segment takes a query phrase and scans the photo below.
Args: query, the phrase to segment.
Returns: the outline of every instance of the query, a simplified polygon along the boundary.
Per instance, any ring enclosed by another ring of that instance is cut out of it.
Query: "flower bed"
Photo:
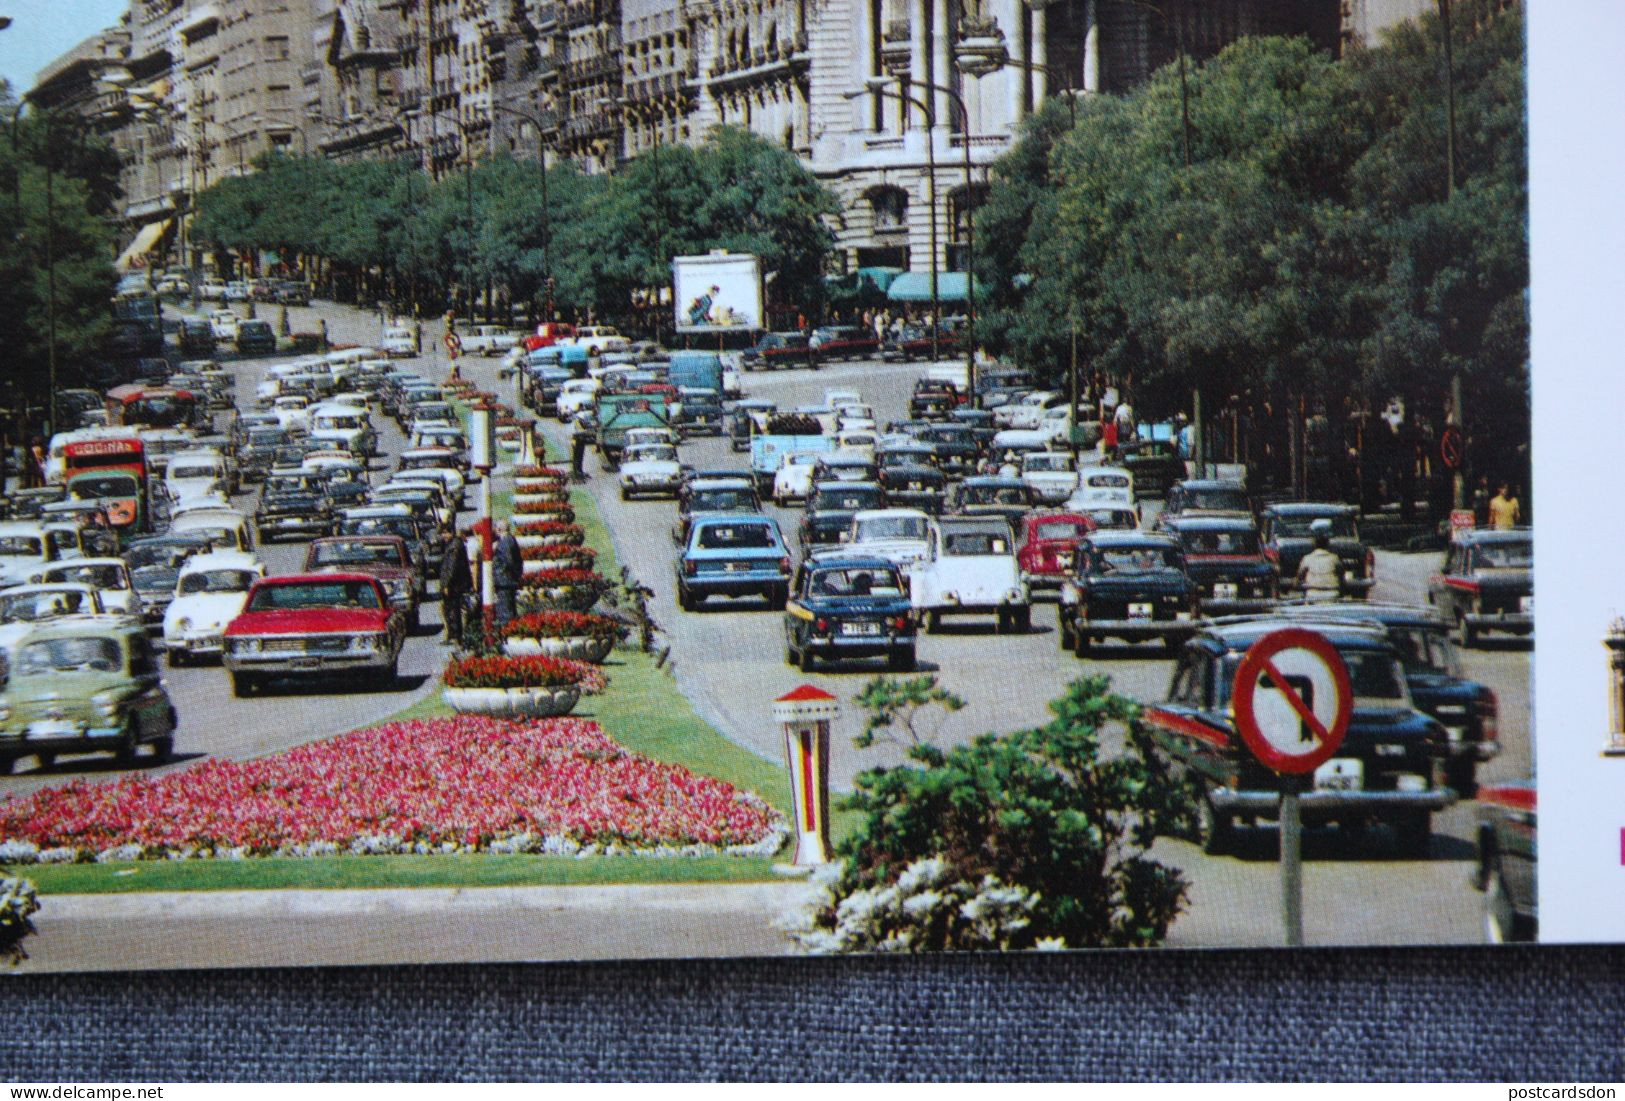
[[[545,465],[533,465],[516,468],[514,472],[515,479],[545,479],[561,485],[565,482],[567,475],[565,471]]]
[[[565,610],[583,612],[591,608],[609,587],[609,582],[593,570],[561,569],[547,572],[528,579],[516,593],[516,609],[522,615],[540,611]]]
[[[551,521],[522,525],[514,524],[514,533],[522,548],[548,546],[580,547],[584,540],[584,529],[576,524]]]
[[[568,513],[572,520],[574,516],[573,509],[568,504],[563,493],[551,494],[545,499],[540,497],[530,498],[523,495],[515,495],[514,512],[516,516],[545,516],[554,520],[558,514]]]
[[[761,798],[714,779],[628,752],[592,722],[574,719],[515,722],[465,716],[382,725],[251,761],[207,760],[185,771],[156,778],[132,777],[106,784],[80,782],[0,801],[0,856],[11,863],[395,853],[530,852],[586,855],[629,853],[770,855],[779,848],[787,825]]]
[[[590,548],[578,545],[555,544],[521,548],[521,559],[526,562],[572,562],[571,568],[583,570],[590,569],[596,556],[596,552]]]
[[[628,628],[611,617],[567,611],[532,612],[512,620],[504,630],[503,646],[505,653],[515,656],[543,655],[595,663],[605,660],[617,641],[625,637]]]
[[[516,535],[524,535],[528,531],[556,524],[572,524],[576,516],[571,505],[553,502],[547,509],[530,512],[518,511],[511,521],[511,525]]]
[[[451,660],[444,669],[443,682],[449,688],[470,688],[561,687],[580,683],[584,667],[582,663],[542,657],[520,658],[475,655]]]

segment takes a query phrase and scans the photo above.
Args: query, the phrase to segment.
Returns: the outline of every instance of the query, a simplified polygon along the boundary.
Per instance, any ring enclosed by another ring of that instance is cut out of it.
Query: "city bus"
[[[67,441],[63,446],[64,478],[70,498],[97,504],[104,512],[111,527],[125,537],[147,530],[148,520],[148,472],[142,440],[133,435]]]
[[[174,428],[196,427],[200,413],[198,396],[190,391],[166,386],[150,386],[139,384],[128,384],[108,390],[105,401],[108,424],[129,427]]]

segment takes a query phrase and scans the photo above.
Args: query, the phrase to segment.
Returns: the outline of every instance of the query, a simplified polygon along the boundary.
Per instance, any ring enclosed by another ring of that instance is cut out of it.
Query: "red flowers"
[[[496,656],[471,656],[450,660],[443,673],[443,683],[450,688],[476,688],[561,687],[581,682],[585,669],[592,668],[585,663],[542,656],[520,657]]]
[[[520,536],[541,537],[549,537],[556,544],[574,546],[580,545],[584,540],[584,529],[577,524],[546,520],[514,523],[515,534]]]
[[[517,501],[514,506],[514,512],[518,515],[545,515],[555,522],[561,522],[558,518],[562,516],[571,520],[575,519],[572,507],[563,501]]]
[[[626,635],[626,627],[618,621],[606,616],[566,611],[546,611],[520,616],[510,621],[502,633],[507,638],[560,638],[583,637],[602,638],[611,637],[619,639]]]
[[[565,472],[547,465],[537,465],[520,467],[514,470],[515,478],[553,479],[562,484],[565,479]]]
[[[137,846],[144,855],[315,855],[324,853],[476,850],[574,852],[586,844],[630,847],[751,845],[770,852],[784,827],[781,818],[760,800],[725,783],[627,752],[592,722],[572,718],[521,722],[466,716],[387,724],[250,761],[207,760],[188,770],[156,779],[134,777],[104,785],[80,782],[0,801],[0,840],[92,855],[122,846]]]
[[[583,569],[562,569],[548,572],[529,581],[526,587],[545,588],[566,587],[607,588],[607,583],[604,578],[593,570]]]
[[[548,561],[567,560],[572,562],[580,569],[590,568],[596,555],[595,551],[588,547],[562,544],[545,544],[520,548],[521,558],[527,561]]]

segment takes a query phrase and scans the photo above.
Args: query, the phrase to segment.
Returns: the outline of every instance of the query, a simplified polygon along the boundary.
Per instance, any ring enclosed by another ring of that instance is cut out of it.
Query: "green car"
[[[155,655],[141,621],[98,616],[51,623],[32,631],[12,647],[8,680],[0,696],[0,774],[10,774],[18,758],[34,754],[42,767],[50,767],[59,753],[113,751],[121,764],[134,764],[140,745],[152,744],[154,762],[165,762],[172,753],[177,715],[161,680]]]

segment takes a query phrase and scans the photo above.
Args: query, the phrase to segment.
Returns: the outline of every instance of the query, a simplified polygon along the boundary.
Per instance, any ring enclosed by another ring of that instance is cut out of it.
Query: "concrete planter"
[[[581,541],[580,537],[568,534],[555,533],[542,535],[526,534],[522,528],[515,531],[516,539],[521,548],[562,545],[578,545]]]
[[[499,718],[540,718],[567,715],[574,709],[580,698],[579,686],[571,685],[558,688],[532,687],[506,688],[444,688],[442,695],[444,702],[459,714],[476,714]]]
[[[569,556],[555,559],[522,561],[524,578],[541,578],[548,574],[566,570],[591,569],[591,561],[583,556]]]
[[[568,504],[568,491],[561,489],[539,490],[531,492],[515,492],[514,503],[516,508],[523,505],[552,504]]]
[[[563,479],[555,477],[519,476],[514,478],[515,494],[534,494],[567,492]]]
[[[537,611],[550,610],[586,612],[596,604],[600,594],[598,586],[573,584],[565,585],[549,585],[534,579],[518,592],[517,607],[521,614]]]
[[[504,640],[503,647],[506,654],[515,657],[543,656],[555,658],[565,658],[598,664],[603,662],[613,648],[614,641],[613,637],[568,636],[566,637],[530,638],[510,637]]]

